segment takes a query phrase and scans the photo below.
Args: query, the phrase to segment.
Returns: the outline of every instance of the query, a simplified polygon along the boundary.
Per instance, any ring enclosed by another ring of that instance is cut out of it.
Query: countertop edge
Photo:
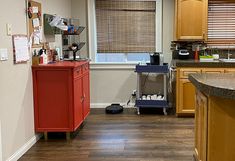
[[[210,96],[215,96],[224,98],[231,99],[235,100],[235,90],[228,89],[224,88],[221,88],[214,86],[209,85],[201,82],[193,76],[196,74],[189,74],[189,77],[188,78],[192,83],[195,87],[204,93]]]
[[[217,60],[213,61],[203,61],[190,59],[186,60],[173,59],[171,63],[172,66],[179,67],[179,68],[182,67],[203,67],[207,68],[205,67],[214,68],[235,68],[235,63],[233,62],[222,62]]]

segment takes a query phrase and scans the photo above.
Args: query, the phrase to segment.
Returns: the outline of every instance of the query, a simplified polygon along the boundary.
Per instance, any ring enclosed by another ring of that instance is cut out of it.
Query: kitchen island
[[[235,74],[227,73],[216,74],[206,73],[200,74],[190,74],[189,79],[196,88],[196,97],[195,120],[195,159],[203,161],[235,161],[235,155],[234,151],[235,147],[235,87]]]

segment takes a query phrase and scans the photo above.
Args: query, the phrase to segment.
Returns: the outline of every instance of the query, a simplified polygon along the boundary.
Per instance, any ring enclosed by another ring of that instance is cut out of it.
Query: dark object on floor
[[[107,114],[116,114],[124,112],[123,111],[123,106],[122,106],[119,104],[112,104],[109,106],[107,106],[105,110]]]

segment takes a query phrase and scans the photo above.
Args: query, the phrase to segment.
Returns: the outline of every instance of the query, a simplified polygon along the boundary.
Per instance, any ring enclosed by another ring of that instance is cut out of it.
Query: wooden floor
[[[192,161],[193,159],[194,131],[193,133],[194,123],[193,118],[177,118],[174,116],[165,116],[157,114],[152,115],[146,114],[136,115],[134,109],[128,109],[123,114],[113,115],[104,114],[104,110],[101,111],[93,110],[85,122],[83,128],[79,129],[76,135],[69,141],[65,141],[65,135],[52,133],[54,136],[49,136],[49,141],[40,140],[24,155],[18,161],[98,161]]]

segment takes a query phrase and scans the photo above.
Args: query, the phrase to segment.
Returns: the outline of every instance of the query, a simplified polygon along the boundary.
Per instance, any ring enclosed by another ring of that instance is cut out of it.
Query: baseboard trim
[[[104,108],[112,104],[113,103],[91,103],[90,106],[91,104],[91,108]],[[127,107],[126,103],[121,103],[119,104],[125,107],[123,108],[133,108],[135,104],[134,103],[130,103]]]
[[[19,149],[9,158],[5,161],[16,161],[22,156],[36,143],[42,136],[42,134],[37,134],[34,136],[26,143]]]

